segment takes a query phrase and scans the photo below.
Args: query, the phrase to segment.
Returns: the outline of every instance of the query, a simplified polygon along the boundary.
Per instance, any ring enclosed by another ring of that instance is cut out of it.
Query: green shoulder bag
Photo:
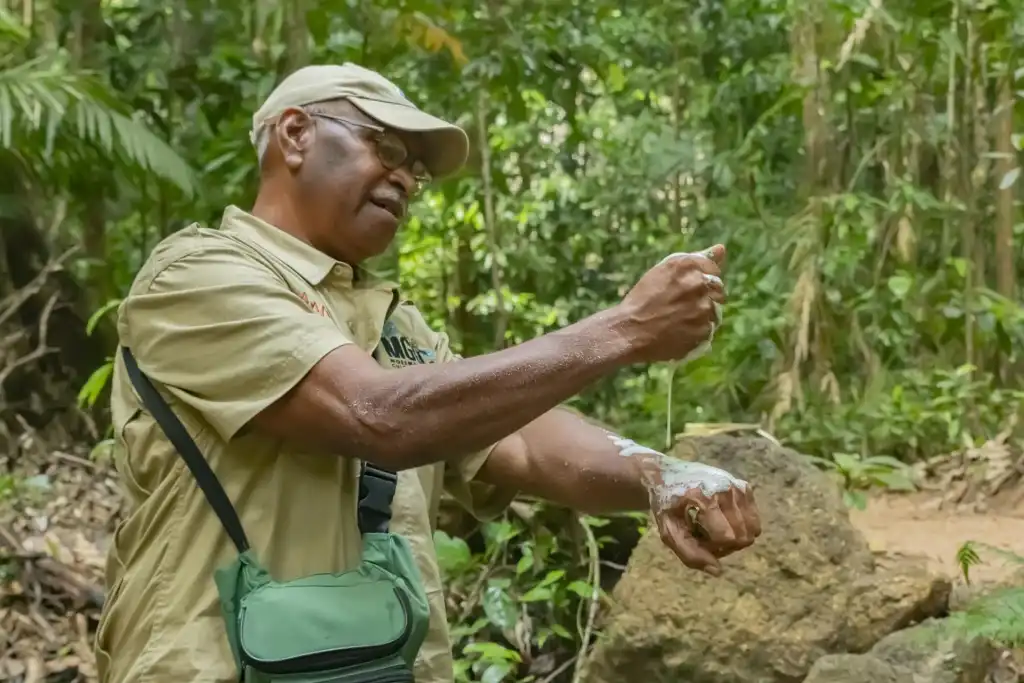
[[[425,637],[429,620],[429,608],[422,581],[407,539],[388,532],[397,474],[365,463],[361,471],[358,521],[363,540],[363,557],[358,569],[341,573],[312,575],[285,582],[275,581],[259,562],[246,537],[239,518],[220,483],[184,426],[138,365],[128,347],[121,348],[128,375],[142,401],[185,462],[239,553],[234,561],[215,575],[228,640],[239,672],[239,680],[248,683],[413,683],[413,663]]]

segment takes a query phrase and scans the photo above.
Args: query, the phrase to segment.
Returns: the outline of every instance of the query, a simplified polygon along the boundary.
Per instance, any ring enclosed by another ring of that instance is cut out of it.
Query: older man
[[[495,515],[520,491],[591,513],[651,509],[666,544],[689,566],[718,576],[721,557],[751,544],[761,529],[750,487],[721,470],[674,460],[589,424],[558,405],[595,381],[628,364],[684,358],[707,345],[724,295],[718,266],[725,249],[671,256],[645,274],[620,304],[562,329],[507,350],[463,360],[452,355],[446,335],[430,329],[414,305],[403,301],[395,284],[373,280],[358,265],[388,248],[421,184],[455,172],[465,161],[469,142],[463,130],[419,110],[388,79],[354,64],[306,67],[284,79],[253,118],[253,140],[259,152],[261,183],[252,211],[228,207],[219,230],[189,226],[160,243],[140,271],[118,314],[119,339],[170,405],[227,493],[256,552],[277,580],[349,569],[360,562],[360,527],[356,512],[362,461],[399,473],[390,528],[410,541],[430,605],[430,626],[414,667],[418,683],[451,683],[453,672],[443,599],[431,533],[443,489],[480,518]],[[237,678],[212,575],[232,557],[232,543],[181,459],[131,384],[124,357],[119,353],[113,379],[113,422],[119,449],[117,465],[133,507],[112,540],[107,575],[109,593],[96,640],[102,681],[231,681]]]

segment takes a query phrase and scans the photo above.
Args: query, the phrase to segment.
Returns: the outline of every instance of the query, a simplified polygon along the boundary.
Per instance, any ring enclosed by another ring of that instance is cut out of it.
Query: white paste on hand
[[[641,445],[630,439],[609,433],[608,437],[620,450],[620,456],[629,457],[640,455],[650,455],[656,458],[661,473],[661,481],[653,493],[660,505],[667,505],[690,490],[699,489],[705,496],[709,497],[726,492],[733,487],[743,491],[747,490],[747,482],[737,478],[726,471],[712,466],[667,457],[662,453]]]

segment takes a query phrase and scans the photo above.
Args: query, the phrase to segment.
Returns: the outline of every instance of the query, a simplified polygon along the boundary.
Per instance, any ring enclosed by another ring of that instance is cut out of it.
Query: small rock
[[[814,665],[803,683],[909,683],[904,675],[889,664],[869,655],[836,654],[823,656]]]
[[[983,639],[967,640],[959,636],[948,633],[940,620],[931,620],[918,626],[893,633],[882,640],[865,655],[830,655],[817,660],[803,683],[985,683],[988,674],[998,658],[998,651]]]

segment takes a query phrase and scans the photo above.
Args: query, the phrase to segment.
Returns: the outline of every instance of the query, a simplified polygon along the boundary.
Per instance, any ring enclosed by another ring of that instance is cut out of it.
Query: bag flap
[[[365,653],[367,659],[398,651],[408,638],[410,629],[408,608],[393,583],[383,578],[352,582],[353,574],[311,576],[288,583],[271,582],[243,597],[239,631],[241,650],[249,661],[256,663],[284,662],[309,656],[335,653],[354,663],[363,660],[359,655]]]

